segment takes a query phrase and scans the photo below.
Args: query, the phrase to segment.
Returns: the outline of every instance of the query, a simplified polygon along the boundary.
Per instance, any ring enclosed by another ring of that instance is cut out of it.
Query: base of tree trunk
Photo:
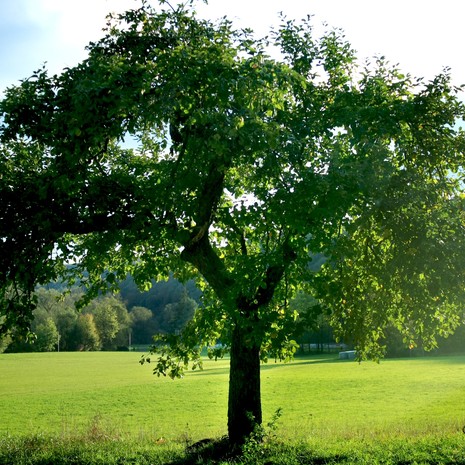
[[[260,347],[253,344],[249,336],[250,332],[237,324],[232,333],[230,361],[229,397],[228,408],[228,428],[229,440],[232,445],[242,445],[255,429],[256,425],[260,425],[262,421],[260,377]]]

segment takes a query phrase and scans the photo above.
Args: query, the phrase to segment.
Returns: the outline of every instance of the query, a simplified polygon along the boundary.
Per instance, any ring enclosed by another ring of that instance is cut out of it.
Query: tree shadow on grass
[[[293,366],[312,365],[326,364],[343,363],[347,363],[354,362],[354,360],[340,360],[335,357],[328,358],[316,359],[308,359],[304,360],[297,358],[293,361],[289,362],[278,362],[270,361],[261,365],[261,370],[268,370],[283,367]],[[229,374],[229,367],[222,367],[216,368],[213,366],[209,366],[208,369],[199,370],[190,372],[190,376],[194,376],[225,375]]]
[[[226,436],[218,439],[203,439],[187,447],[185,456],[167,464],[168,465],[186,465],[213,464],[223,462],[234,463],[234,459],[238,459],[240,456],[240,449],[232,448]]]
[[[241,454],[241,448],[231,449],[227,437],[217,439],[205,439],[194,444],[187,448],[187,453],[185,457],[180,458],[165,465],[212,465],[220,463],[227,463],[232,465],[260,463],[266,465],[270,465],[288,463],[287,460],[291,463],[298,463],[301,465],[317,465],[347,463],[348,456],[339,454],[327,455],[319,455],[308,449],[299,450],[282,445],[276,444],[270,448],[262,449],[256,443],[257,448],[255,452],[259,455],[255,457],[249,453]]]
[[[327,359],[310,359],[303,361],[297,360],[289,362],[276,362],[278,363],[269,362],[261,366],[261,370],[268,370],[283,367],[294,366],[313,365],[328,364],[343,363],[347,363],[354,362],[354,360],[340,360],[337,358],[329,358]]]

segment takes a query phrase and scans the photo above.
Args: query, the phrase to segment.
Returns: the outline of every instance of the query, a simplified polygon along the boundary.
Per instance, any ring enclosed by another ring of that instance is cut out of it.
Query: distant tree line
[[[33,351],[38,352],[55,351],[126,350],[130,346],[151,344],[154,333],[178,333],[194,315],[201,293],[191,281],[184,285],[173,278],[160,282],[153,282],[152,289],[141,293],[130,276],[120,284],[120,292],[116,294],[100,296],[92,301],[80,311],[76,311],[76,303],[84,296],[84,291],[77,286],[68,292],[62,283],[55,283],[36,289],[37,305],[32,326],[34,339],[27,341],[11,334],[0,340],[0,351],[17,352]]]
[[[80,311],[76,311],[76,303],[84,296],[84,291],[79,287],[74,287],[69,291],[62,283],[53,283],[37,289],[38,304],[34,314],[32,330],[35,335],[34,339],[28,342],[10,335],[0,340],[0,352],[26,352],[118,350],[126,350],[130,347],[146,346],[153,342],[153,336],[158,333],[175,334],[180,332],[192,317],[201,300],[201,292],[192,280],[184,284],[172,277],[166,281],[152,282],[152,286],[148,291],[140,292],[132,277],[128,276],[120,285],[118,294],[101,296],[92,301]],[[324,352],[335,343],[329,315],[316,299],[303,292],[299,292],[291,303],[291,307],[298,315],[295,323],[294,338],[301,347],[301,351]],[[387,357],[403,357],[422,354],[422,349],[411,350],[404,342],[398,330],[393,326],[386,331],[385,343]],[[465,352],[465,325],[461,324],[453,336],[446,338],[439,338],[439,343],[435,353],[444,354]]]

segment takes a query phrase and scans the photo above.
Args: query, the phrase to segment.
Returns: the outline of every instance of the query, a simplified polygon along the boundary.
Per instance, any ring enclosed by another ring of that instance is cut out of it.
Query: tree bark
[[[230,443],[235,446],[242,445],[246,439],[253,431],[256,425],[261,424],[262,420],[260,376],[260,344],[254,343],[249,331],[240,325],[236,325],[233,330],[231,343],[230,360],[229,396],[228,409],[228,431]]]

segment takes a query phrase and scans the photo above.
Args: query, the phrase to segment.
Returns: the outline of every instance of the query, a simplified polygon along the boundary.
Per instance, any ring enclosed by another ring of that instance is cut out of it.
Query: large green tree
[[[88,59],[54,77],[41,69],[19,85],[8,89],[0,107],[0,324],[2,332],[14,326],[28,330],[34,302],[31,297],[36,284],[87,270],[82,280],[91,296],[112,287],[129,272],[140,285],[173,270],[180,279],[199,275],[205,299],[191,323],[162,352],[155,370],[172,375],[180,374],[189,358],[200,364],[199,347],[221,341],[231,356],[228,425],[230,441],[239,444],[262,418],[260,395],[260,361],[272,357],[285,358],[293,351],[289,335],[296,315],[286,305],[299,287],[314,296],[331,312],[333,323],[341,336],[349,332],[361,356],[380,356],[383,328],[394,323],[413,344],[420,338],[432,345],[436,332],[447,333],[458,323],[463,296],[464,272],[463,162],[464,136],[456,124],[465,111],[446,70],[429,83],[403,75],[380,58],[363,68],[358,67],[353,51],[339,31],[329,31],[319,39],[313,37],[311,23],[282,20],[266,40],[255,38],[249,30],[235,30],[227,18],[214,22],[199,19],[189,6],[174,10],[162,2],[160,8],[142,7],[110,19],[103,39],[90,45]],[[321,266],[311,266],[311,257],[325,257]]]

